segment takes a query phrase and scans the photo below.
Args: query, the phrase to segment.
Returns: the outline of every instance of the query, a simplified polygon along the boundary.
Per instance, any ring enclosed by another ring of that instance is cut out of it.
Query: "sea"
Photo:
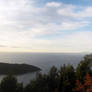
[[[33,65],[38,67],[41,68],[41,72],[44,73],[48,73],[51,67],[54,66],[56,66],[59,70],[60,66],[61,66],[65,64],[67,65],[68,64],[72,64],[74,67],[75,69],[76,67],[81,60],[83,60],[83,57],[86,55],[83,53],[0,53],[0,62],[10,63],[14,63],[23,64],[23,63]],[[28,84],[30,81],[31,80],[35,79],[36,73],[37,72],[32,72],[34,73],[30,73],[22,75],[17,76],[18,82],[22,82],[24,85],[24,86]],[[0,80],[1,82],[2,78],[6,75],[0,75]]]

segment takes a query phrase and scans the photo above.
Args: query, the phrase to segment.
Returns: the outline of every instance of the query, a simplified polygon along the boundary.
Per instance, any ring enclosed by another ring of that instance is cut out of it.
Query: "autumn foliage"
[[[79,80],[76,80],[76,88],[73,89],[73,92],[92,92],[92,78],[87,72],[84,78],[84,82],[82,83],[79,82]]]

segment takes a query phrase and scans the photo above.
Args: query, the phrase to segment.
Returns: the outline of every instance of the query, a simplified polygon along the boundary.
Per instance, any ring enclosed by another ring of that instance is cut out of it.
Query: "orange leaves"
[[[83,92],[84,88],[83,85],[78,81],[80,80],[76,80],[76,88],[72,90],[74,91],[72,92]]]
[[[73,89],[73,92],[92,92],[92,78],[87,72],[86,75],[84,78],[84,83],[80,83],[79,80],[76,80],[76,88]]]
[[[87,72],[86,75],[84,78],[84,86],[88,87],[91,86],[92,86],[92,78]]]

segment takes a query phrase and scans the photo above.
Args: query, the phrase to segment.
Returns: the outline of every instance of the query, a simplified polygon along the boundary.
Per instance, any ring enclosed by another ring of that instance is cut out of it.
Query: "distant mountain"
[[[0,75],[5,75],[10,74],[19,75],[23,74],[28,73],[39,71],[41,70],[41,69],[35,66],[26,64],[16,64],[4,63],[0,63]]]

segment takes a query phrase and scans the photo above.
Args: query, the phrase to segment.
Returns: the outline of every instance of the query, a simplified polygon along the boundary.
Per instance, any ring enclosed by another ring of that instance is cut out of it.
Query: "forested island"
[[[0,75],[7,75],[8,74],[19,75],[27,73],[31,73],[34,72],[42,70],[41,69],[35,66],[26,64],[16,64],[4,63],[0,63]]]

